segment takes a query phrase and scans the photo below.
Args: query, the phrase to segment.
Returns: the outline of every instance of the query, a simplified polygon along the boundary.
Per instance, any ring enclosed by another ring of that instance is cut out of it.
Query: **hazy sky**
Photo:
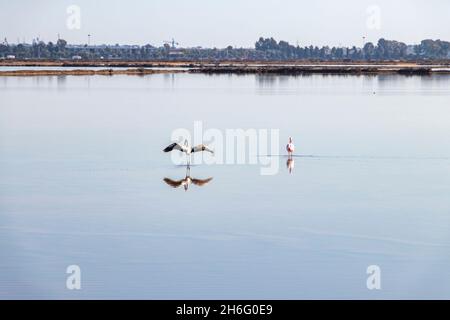
[[[312,0],[306,1],[292,0],[110,0],[0,0],[0,39],[7,37],[9,42],[28,41],[38,36],[45,41],[56,41],[58,33],[70,43],[87,43],[87,34],[92,34],[91,43],[98,44],[107,43],[112,44],[121,43],[162,45],[163,41],[173,37],[183,46],[198,46],[223,47],[227,45],[252,47],[259,36],[263,36],[286,40],[296,45],[297,40],[300,45],[361,45],[364,35],[368,41],[375,41],[379,38],[394,39],[409,43],[416,43],[425,38],[450,40],[450,0],[333,0]],[[71,29],[67,28],[67,20],[71,17],[66,10],[71,4],[80,7],[81,29]]]

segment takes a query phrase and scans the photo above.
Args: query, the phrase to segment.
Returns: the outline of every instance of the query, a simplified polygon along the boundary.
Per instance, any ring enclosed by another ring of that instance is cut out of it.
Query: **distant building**
[[[15,55],[8,55],[7,54],[6,59],[13,60],[16,58]]]
[[[169,52],[169,56],[183,56],[185,54],[184,50],[180,49],[171,49]]]

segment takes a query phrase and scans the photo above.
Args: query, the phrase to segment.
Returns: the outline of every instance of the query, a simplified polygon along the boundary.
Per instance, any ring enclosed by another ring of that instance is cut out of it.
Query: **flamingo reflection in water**
[[[295,165],[295,162],[293,158],[291,157],[290,157],[287,159],[286,166],[290,174],[292,173]]]
[[[179,188],[177,187],[183,186],[184,190],[187,191],[190,185],[193,184],[197,186],[203,186],[210,182],[213,178],[212,177],[205,179],[196,179],[191,177],[190,174],[190,166],[186,166],[186,175],[184,179],[177,180],[173,180],[167,177],[162,180],[167,183],[170,186],[174,188]]]

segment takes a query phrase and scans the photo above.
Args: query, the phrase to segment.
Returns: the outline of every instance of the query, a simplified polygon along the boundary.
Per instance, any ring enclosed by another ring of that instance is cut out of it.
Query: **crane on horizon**
[[[174,40],[176,39],[172,38],[172,40],[165,40],[164,42],[165,44],[169,44],[173,50],[174,49],[175,49],[178,44],[179,46],[179,43]]]

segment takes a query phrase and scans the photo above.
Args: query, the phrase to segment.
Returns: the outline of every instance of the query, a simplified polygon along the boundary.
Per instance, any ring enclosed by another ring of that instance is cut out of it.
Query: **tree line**
[[[338,60],[433,60],[450,59],[450,43],[446,41],[426,39],[415,45],[410,45],[394,40],[379,39],[376,44],[367,41],[361,49],[355,46],[351,47],[307,46],[292,45],[285,41],[277,41],[272,38],[261,38],[255,44],[255,48],[234,48],[230,46],[223,48],[175,48],[168,45],[156,47],[149,44],[141,46],[119,45],[102,45],[98,46],[78,45],[69,45],[64,39],[59,39],[56,43],[50,42],[36,41],[31,44],[9,44],[5,42],[0,45],[0,58],[31,59],[109,59],[132,60],[191,60],[195,61],[210,60],[261,60],[265,61],[276,60],[323,60],[327,61]]]
[[[312,59],[335,60],[349,59],[352,60],[406,60],[429,59],[446,59],[450,58],[450,42],[438,40],[422,40],[420,44],[416,45],[408,45],[402,42],[380,38],[375,46],[372,42],[366,42],[362,48],[352,47],[334,47],[324,46],[320,48],[316,46],[307,46],[303,47],[290,45],[287,41],[277,41],[272,38],[261,38],[255,44],[255,50],[266,52],[268,59],[279,59],[283,60],[290,59]]]

